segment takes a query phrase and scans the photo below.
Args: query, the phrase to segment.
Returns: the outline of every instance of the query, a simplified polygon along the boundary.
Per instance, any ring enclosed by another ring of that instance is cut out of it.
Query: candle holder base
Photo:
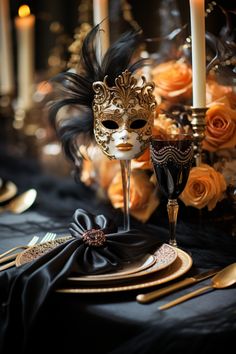
[[[29,156],[37,158],[39,153],[39,147],[40,139],[39,135],[44,133],[43,129],[40,125],[41,120],[42,116],[42,112],[40,110],[41,116],[39,116],[39,111],[34,107],[30,109],[24,109],[20,107],[15,107],[13,125],[13,129],[15,133],[15,147],[17,145],[18,155],[23,156]]]
[[[191,123],[193,131],[194,141],[194,147],[196,167],[200,165],[202,161],[202,142],[205,136],[205,125],[206,127],[205,118],[207,108],[203,107],[201,108],[191,107]]]
[[[1,95],[0,98],[0,144],[6,148],[12,143],[13,137],[13,133],[12,124],[14,117],[14,112],[12,102],[13,104],[13,97],[10,93],[6,95]]]

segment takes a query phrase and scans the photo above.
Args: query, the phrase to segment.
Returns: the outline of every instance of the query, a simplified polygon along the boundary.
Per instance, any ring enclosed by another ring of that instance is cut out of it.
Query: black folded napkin
[[[126,232],[119,232],[114,224],[107,218],[103,215],[93,215],[82,209],[77,209],[74,214],[69,230],[73,237],[69,240],[55,248],[41,257],[30,263],[0,274],[0,282],[1,320],[2,324],[0,328],[0,353],[10,352],[14,345],[15,340],[17,340],[18,353],[24,350],[29,332],[39,311],[47,297],[55,288],[59,287],[68,276],[74,274],[80,275],[85,274],[98,274],[110,272],[122,268],[125,264],[141,257],[157,248],[160,243],[156,235],[152,234],[147,234],[142,231],[134,229]]]

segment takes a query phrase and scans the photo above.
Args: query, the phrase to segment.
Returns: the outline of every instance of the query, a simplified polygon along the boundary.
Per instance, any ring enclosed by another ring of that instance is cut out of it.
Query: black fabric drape
[[[9,290],[6,295],[6,299],[2,301],[2,309],[4,325],[0,330],[1,353],[9,351],[11,346],[16,344],[11,339],[13,335],[18,336],[18,348],[23,350],[28,337],[29,330],[48,295],[71,274],[99,274],[117,270],[122,268],[127,263],[142,257],[156,248],[158,243],[160,244],[155,235],[141,232],[138,230],[123,231],[118,232],[114,224],[108,218],[103,215],[93,215],[82,209],[77,209],[74,214],[73,221],[70,226],[70,232],[73,237],[67,241],[28,265],[21,267],[16,271],[12,272],[10,278],[6,277],[4,272],[0,274],[0,284]],[[88,245],[83,239],[84,232],[94,229],[104,231],[105,243],[99,246]]]

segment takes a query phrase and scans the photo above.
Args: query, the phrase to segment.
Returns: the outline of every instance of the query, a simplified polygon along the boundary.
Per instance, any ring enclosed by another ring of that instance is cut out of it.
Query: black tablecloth
[[[188,288],[149,304],[143,305],[136,302],[137,291],[117,293],[72,295],[53,293],[44,304],[33,326],[25,354],[47,352],[68,353],[83,353],[87,352],[117,354],[150,353],[167,354],[179,352],[184,353],[213,353],[216,349],[231,353],[235,352],[234,345],[236,330],[236,287],[230,289],[213,291],[165,311],[159,311],[158,306],[187,292]],[[110,203],[102,201],[95,197],[94,191],[75,181],[72,176],[60,177],[45,173],[37,160],[18,158],[1,154],[0,159],[0,177],[16,182],[20,193],[29,188],[36,188],[38,192],[37,200],[28,211],[20,215],[14,215],[8,212],[0,214],[0,252],[18,244],[27,243],[35,233],[40,236],[46,232],[67,233],[75,209],[84,208],[94,213],[103,213],[112,218],[118,225],[122,224],[123,217],[121,212],[113,209]],[[224,202],[218,209],[218,214],[203,214],[181,207],[177,231],[179,246],[192,254],[193,266],[185,276],[203,270],[219,266],[224,266],[236,261],[236,239],[231,236],[232,212]],[[168,237],[166,209],[160,206],[145,225],[132,218],[131,223],[137,227],[154,232],[161,241],[166,241]],[[207,280],[190,288],[195,289],[211,282]],[[226,218],[226,213],[231,218]]]

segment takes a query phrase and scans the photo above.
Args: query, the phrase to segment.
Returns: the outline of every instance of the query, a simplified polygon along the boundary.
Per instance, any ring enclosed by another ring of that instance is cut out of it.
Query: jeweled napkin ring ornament
[[[70,225],[69,230],[72,236],[83,241],[82,243],[87,246],[96,247],[100,247],[104,245],[106,241],[107,237],[106,235],[117,232],[117,228],[111,220],[107,218],[103,215],[91,215],[88,211],[78,208],[74,213],[73,217],[73,221]]]
[[[82,235],[82,239],[85,244],[92,247],[99,247],[104,245],[106,241],[106,237],[104,233],[101,229],[92,229],[87,231]]]

